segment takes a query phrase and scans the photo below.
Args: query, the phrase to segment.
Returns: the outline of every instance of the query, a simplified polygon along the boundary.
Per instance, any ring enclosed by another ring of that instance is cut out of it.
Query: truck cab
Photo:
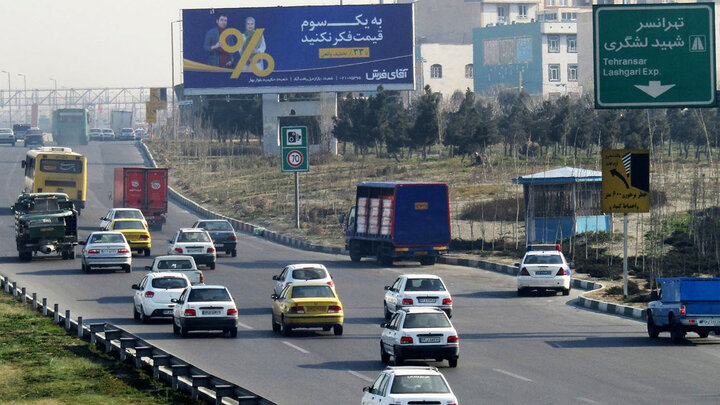
[[[649,302],[647,312],[647,330],[650,338],[657,338],[660,332],[669,331],[673,343],[680,343],[684,338],[687,332],[697,333],[701,338],[707,337],[711,331],[720,335],[720,278],[702,278],[680,277],[678,278],[658,278],[658,283],[661,287],[657,300]]]

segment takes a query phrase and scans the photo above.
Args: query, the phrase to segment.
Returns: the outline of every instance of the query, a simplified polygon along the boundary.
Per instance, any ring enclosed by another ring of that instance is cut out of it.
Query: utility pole
[[[6,73],[8,76],[8,98],[9,118],[9,127],[13,128],[12,127],[13,123],[12,122],[12,104],[11,83],[11,78],[10,80],[11,73],[3,70],[2,73]]]
[[[28,123],[30,122],[29,118],[28,105],[27,88],[26,83],[26,75],[21,73],[16,74],[23,77],[23,85],[24,83],[23,90],[23,99],[25,106],[25,118],[24,123]]]

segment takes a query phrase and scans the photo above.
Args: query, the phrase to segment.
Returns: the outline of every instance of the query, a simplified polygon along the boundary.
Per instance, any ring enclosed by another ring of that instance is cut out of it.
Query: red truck
[[[168,208],[168,168],[129,167],[114,168],[113,208],[136,208],[141,210],[147,221],[150,230],[161,230],[163,225],[166,221],[166,215]]]

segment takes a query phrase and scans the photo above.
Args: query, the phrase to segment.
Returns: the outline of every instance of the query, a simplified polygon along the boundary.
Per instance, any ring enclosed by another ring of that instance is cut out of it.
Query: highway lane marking
[[[577,400],[591,404],[598,405],[602,404],[601,403],[587,398],[581,397],[576,397]]]
[[[291,343],[287,341],[282,341],[282,343],[303,353],[306,354],[310,353],[310,352],[302,348]]]
[[[349,373],[365,381],[370,382],[374,382],[374,379],[368,377],[363,375],[362,374],[352,370],[347,370]]]
[[[237,322],[237,324],[243,328],[250,330],[253,330],[254,328],[250,326],[240,322]]]
[[[505,370],[494,368],[493,370],[499,373],[504,374],[517,379],[528,382],[532,382],[534,381],[530,379],[513,373]]]

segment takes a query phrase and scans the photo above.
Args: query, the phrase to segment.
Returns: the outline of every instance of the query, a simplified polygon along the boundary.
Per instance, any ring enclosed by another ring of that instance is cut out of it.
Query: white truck
[[[130,111],[111,111],[111,127],[116,135],[116,137],[120,135],[123,128],[132,128],[133,124],[133,113]]]

